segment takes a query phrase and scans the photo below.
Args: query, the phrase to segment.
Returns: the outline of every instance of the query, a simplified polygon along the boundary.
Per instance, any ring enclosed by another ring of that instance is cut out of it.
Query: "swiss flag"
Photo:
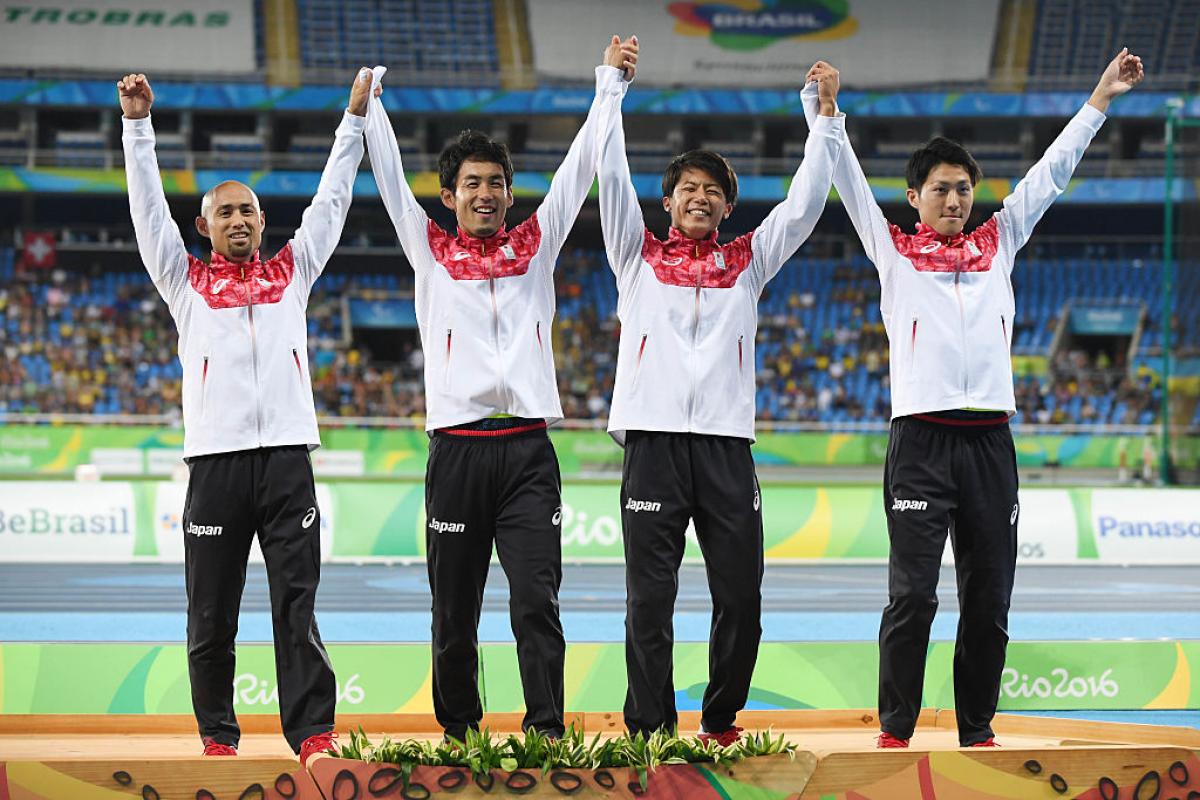
[[[56,242],[53,232],[45,231],[25,231],[23,235],[23,250],[21,260],[21,266],[25,268],[40,269],[46,269],[54,267],[56,263]]]

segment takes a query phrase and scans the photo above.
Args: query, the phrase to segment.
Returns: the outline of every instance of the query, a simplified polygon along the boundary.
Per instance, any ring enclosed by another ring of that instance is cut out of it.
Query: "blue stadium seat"
[[[381,63],[396,71],[399,79],[409,84],[428,85],[499,86],[498,63],[491,0],[296,0],[300,23],[301,62],[304,67],[349,72],[366,63]]]

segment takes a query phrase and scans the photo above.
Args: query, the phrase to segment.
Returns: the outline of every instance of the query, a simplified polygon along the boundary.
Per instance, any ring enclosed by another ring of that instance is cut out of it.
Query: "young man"
[[[553,275],[558,254],[594,179],[598,133],[618,107],[623,90],[622,71],[631,79],[636,65],[636,45],[613,38],[596,73],[596,98],[536,214],[509,231],[504,218],[513,201],[511,164],[506,146],[470,130],[440,155],[441,202],[457,215],[458,235],[449,234],[427,217],[405,180],[395,137],[381,102],[371,101],[366,132],[375,178],[401,244],[415,272],[417,317],[425,355],[426,427],[431,437],[426,479],[427,561],[432,598],[433,705],[446,737],[462,740],[469,728],[477,729],[483,713],[478,685],[477,629],[493,542],[510,586],[510,613],[526,707],[523,727],[559,737],[563,732],[563,673],[565,646],[558,610],[558,591],[561,579],[561,485],[557,458],[545,428],[562,417],[550,337],[556,302]]]
[[[123,118],[123,142],[131,213],[141,258],[178,327],[183,379],[184,455],[191,471],[183,520],[188,605],[188,659],[193,705],[206,755],[236,755],[240,735],[233,704],[234,643],[249,551],[257,532],[269,578],[281,720],[285,738],[302,760],[332,747],[336,684],[313,614],[319,575],[319,518],[309,452],[320,444],[308,369],[305,314],[310,290],[337,244],[351,200],[352,182],[363,154],[362,133],[371,73],[364,71],[355,82],[318,190],[291,242],[267,261],[258,254],[266,218],[253,191],[235,181],[222,182],[205,193],[195,227],[213,246],[209,264],[190,256],[172,219],[159,176],[150,111],[154,96],[145,75],[131,73],[117,83]]]
[[[1009,351],[1015,307],[1010,277],[1015,257],[1050,204],[1062,193],[1113,98],[1130,90],[1144,76],[1139,58],[1123,50],[1107,67],[1091,97],[994,215],[968,235],[964,232],[981,172],[970,154],[959,145],[939,136],[913,154],[907,167],[908,199],[921,219],[913,236],[886,222],[852,149],[848,145],[835,171],[834,184],[882,283],[881,311],[890,342],[892,422],[883,486],[890,542],[889,599],[880,624],[879,747],[907,747],[919,714],[929,633],[937,605],[936,584],[948,529],[956,563],[960,614],[954,661],[954,690],[959,739],[962,746],[995,746],[991,724],[996,709],[1007,641],[1007,619],[1016,562],[1018,507],[1015,450],[1007,419],[1016,412]],[[817,87],[810,82],[802,92],[806,116],[811,120],[817,111]],[[837,71],[819,61],[808,75],[818,83]]]
[[[756,305],[764,287],[811,232],[822,211],[844,135],[842,119],[835,117],[836,74],[821,82],[821,115],[811,126],[805,154],[787,196],[754,231],[721,245],[717,241],[719,223],[730,215],[737,198],[737,177],[725,158],[708,151],[689,151],[672,160],[662,180],[663,207],[670,217],[669,237],[662,242],[646,228],[629,172],[621,117],[615,115],[604,140],[600,168],[601,221],[609,261],[618,283],[621,334],[609,432],[625,448],[621,495],[627,590],[626,649],[628,688],[624,711],[626,727],[635,735],[676,726],[677,718],[672,672],[673,610],[688,521],[692,518],[705,560],[714,607],[710,638],[709,681],[703,700],[701,736],[727,746],[740,738],[734,719],[746,702],[759,646],[763,552],[761,502],[750,446],[754,438]]]

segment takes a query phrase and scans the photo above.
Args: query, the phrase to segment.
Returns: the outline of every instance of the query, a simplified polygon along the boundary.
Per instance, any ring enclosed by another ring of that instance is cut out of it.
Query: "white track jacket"
[[[1015,304],[1011,278],[1015,256],[1047,209],[1063,191],[1090,142],[1107,117],[1090,105],[1084,105],[1003,203],[1003,207],[972,232],[947,239],[921,223],[913,236],[886,221],[851,146],[847,145],[834,173],[834,183],[868,256],[877,269],[881,283],[881,313],[889,339],[892,417],[957,409],[986,409],[1016,413],[1010,351]],[[815,82],[801,91],[805,114],[810,121],[816,115],[818,100]]]
[[[123,143],[131,214],[141,259],[176,323],[179,335],[178,351],[183,370],[184,458],[274,446],[306,445],[312,450],[320,445],[307,357],[306,309],[311,288],[338,243],[351,200],[353,180],[362,159],[364,118],[346,112],[336,131],[333,148],[314,197],[292,239],[273,257],[263,262],[256,251],[251,263],[234,264],[214,253],[209,265],[188,254],[165,198],[155,152],[155,137],[150,118],[123,120]]]
[[[381,101],[372,94],[367,117],[366,134],[373,173],[401,245],[415,273],[416,314],[424,351],[424,369],[428,431],[504,414],[556,422],[563,417],[556,380],[551,331],[556,305],[553,275],[558,255],[594,180],[599,136],[626,91],[618,69],[601,65],[596,68],[596,95],[588,114],[535,214],[515,227],[481,239],[460,231],[453,236],[427,217],[405,179],[395,135]],[[386,69],[375,67],[375,86]]]
[[[673,227],[665,243],[646,228],[628,168],[623,127],[619,107],[605,137],[599,175],[602,229],[609,262],[617,281],[621,331],[614,393],[608,431],[622,446],[628,430],[699,433],[754,439],[756,396],[755,342],[758,319],[757,305],[763,288],[812,231],[824,207],[844,136],[844,117],[820,117],[811,123],[804,155],[785,200],[774,208],[757,229],[722,245],[714,232],[707,240],[690,240]]]

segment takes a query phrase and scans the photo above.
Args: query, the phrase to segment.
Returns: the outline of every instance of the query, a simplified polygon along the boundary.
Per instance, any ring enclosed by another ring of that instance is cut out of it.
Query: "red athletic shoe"
[[[698,739],[703,742],[715,741],[720,747],[728,747],[740,740],[740,734],[744,729],[738,726],[734,726],[726,730],[716,733],[709,733],[702,728],[698,735]]]
[[[299,755],[302,766],[306,765],[307,759],[316,753],[336,753],[336,746],[333,740],[339,736],[336,732],[330,731],[312,735],[302,742]]]
[[[202,741],[204,745],[203,756],[238,756],[236,747],[229,745],[217,742],[212,737],[205,737]]]
[[[968,745],[968,747],[998,747],[1002,746],[995,741],[994,737],[989,737],[988,739]]]
[[[876,745],[878,749],[887,749],[908,748],[910,739],[900,739],[885,731],[880,733],[876,740]]]

